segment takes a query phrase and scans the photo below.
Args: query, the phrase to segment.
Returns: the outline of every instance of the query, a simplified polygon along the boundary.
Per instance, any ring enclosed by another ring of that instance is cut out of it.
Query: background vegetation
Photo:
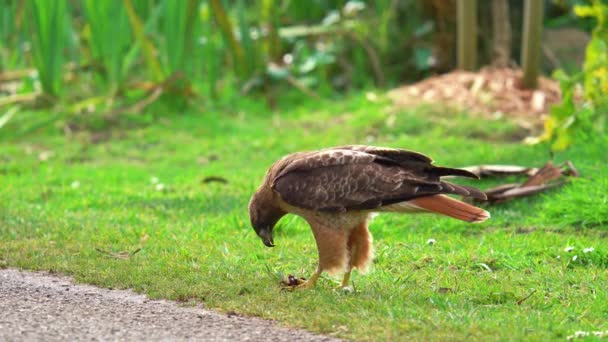
[[[282,1],[268,0],[253,2],[238,0],[141,0],[87,1],[2,0],[0,11],[0,92],[1,126],[23,107],[59,105],[65,114],[77,115],[88,112],[102,112],[107,117],[126,112],[136,112],[159,100],[172,109],[192,105],[200,110],[220,100],[229,101],[243,94],[255,96],[262,95],[271,106],[286,91],[298,91],[305,97],[331,96],[352,89],[397,85],[403,82],[418,80],[433,73],[449,71],[456,66],[456,1],[385,0],[372,2],[336,0],[328,1]],[[592,126],[601,132],[606,126],[605,104],[599,102],[606,87],[606,5],[599,0],[545,0],[544,26],[546,30],[565,28],[593,33],[584,68],[565,57],[556,56],[551,46],[543,45],[542,51],[552,63],[543,65],[546,72],[561,67],[555,77],[562,83],[564,98],[562,106],[553,110],[541,140],[553,141],[553,149],[563,149],[571,143],[576,126]],[[506,66],[519,61],[522,23],[524,7],[522,1],[482,2],[468,10],[479,12],[478,29],[469,40],[479,41],[477,66],[488,64]],[[580,80],[585,84],[584,100],[594,105],[580,105],[574,87]]]
[[[141,93],[161,84],[172,97],[196,98],[203,102],[237,93],[265,93],[271,100],[288,84],[309,95],[378,85],[387,86],[420,79],[433,73],[451,70],[456,66],[456,1],[383,0],[370,2],[337,0],[327,1],[290,1],[194,0],[174,1],[166,0],[78,1],[2,0],[0,34],[0,71],[19,70],[24,72],[13,76],[26,82],[15,93],[26,94],[40,89],[54,101],[62,100],[70,104],[83,103],[99,105],[100,100],[91,100],[102,94],[116,95],[112,99],[141,98]],[[546,28],[573,27],[589,32],[594,24],[593,20],[576,20],[572,8],[587,1],[547,1]],[[493,61],[491,16],[492,8],[488,2],[481,2],[477,9],[479,13],[479,66]],[[510,1],[506,19],[513,31],[513,47],[507,58],[515,62],[519,61],[523,5],[521,1]],[[557,60],[549,68],[565,64],[569,62]],[[586,11],[585,17],[598,17]],[[25,72],[32,67],[36,72]]]

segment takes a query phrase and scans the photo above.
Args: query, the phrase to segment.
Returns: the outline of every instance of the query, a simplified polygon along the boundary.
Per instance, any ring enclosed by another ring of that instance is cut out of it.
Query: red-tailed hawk
[[[262,184],[252,197],[249,206],[249,214],[253,228],[266,246],[274,247],[273,228],[280,218],[289,212],[301,216],[310,224],[317,245],[319,260],[317,271],[301,287],[312,287],[324,270],[330,273],[344,272],[342,287],[348,286],[351,270],[356,269],[365,271],[372,257],[372,238],[368,228],[368,220],[373,212],[432,212],[475,223],[484,221],[491,216],[487,211],[444,195],[449,194],[468,196],[479,199],[486,199],[485,194],[477,189],[441,181],[439,177],[451,175],[478,178],[472,173],[465,170],[432,166],[432,160],[423,154],[406,150],[358,145],[337,147],[311,152],[300,152],[288,155],[273,164],[268,171]]]

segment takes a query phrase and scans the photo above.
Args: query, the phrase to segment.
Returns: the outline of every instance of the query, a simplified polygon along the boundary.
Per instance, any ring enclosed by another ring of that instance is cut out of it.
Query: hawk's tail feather
[[[439,214],[474,223],[480,223],[490,218],[490,213],[485,210],[469,204],[444,195],[436,195],[432,196],[429,196],[417,198],[409,201],[409,203],[428,211]]]
[[[479,179],[479,176],[469,171],[464,169],[460,169],[444,167],[437,167],[433,166],[430,170],[431,173],[436,175],[440,177],[445,176],[459,176],[468,177],[470,178]]]
[[[453,194],[470,197],[480,200],[487,200],[487,195],[483,192],[477,189],[471,187],[458,185],[447,182],[440,182],[442,188],[441,193]]]

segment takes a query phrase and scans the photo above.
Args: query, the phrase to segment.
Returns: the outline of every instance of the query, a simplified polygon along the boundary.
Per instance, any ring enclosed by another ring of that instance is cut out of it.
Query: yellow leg
[[[314,287],[319,277],[323,270],[319,267],[307,281],[303,283],[296,286],[295,288],[300,289],[308,289]]]
[[[349,283],[351,272],[350,268],[344,275],[343,278],[342,282],[340,287],[343,288],[347,288]]]
[[[307,281],[301,278],[295,280],[298,285],[293,284],[291,279],[287,281],[283,280],[281,283],[284,288],[289,290],[298,289],[309,289],[315,286],[319,277],[323,271],[322,267],[318,267],[317,269]]]

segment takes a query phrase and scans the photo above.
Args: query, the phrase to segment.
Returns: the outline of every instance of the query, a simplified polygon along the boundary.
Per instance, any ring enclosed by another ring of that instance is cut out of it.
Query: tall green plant
[[[193,43],[195,38],[193,35],[195,23],[197,16],[197,0],[184,0],[180,1],[168,0],[163,1],[164,11],[164,16],[162,26],[165,44],[164,48],[165,56],[165,66],[166,74],[173,74],[177,72],[189,73],[191,68],[192,62],[191,56],[192,56]]]
[[[212,12],[210,8],[209,2],[204,2],[198,12],[201,25],[201,38],[200,43],[203,47],[199,50],[195,50],[195,53],[200,53],[200,60],[202,64],[202,76],[205,80],[209,97],[214,100],[218,95],[216,85],[221,76],[222,64],[221,52],[224,48],[223,40],[214,23]]]
[[[13,67],[18,58],[18,50],[11,47],[15,45],[15,43],[18,34],[16,24],[18,14],[18,3],[14,1],[0,0],[0,71]]]
[[[220,0],[209,0],[210,5],[214,19],[218,25],[226,42],[226,44],[229,48],[237,71],[237,75],[243,80],[247,78],[247,65],[244,48],[234,34],[232,22]]]
[[[264,58],[262,48],[261,50],[262,44],[258,44],[258,41],[252,39],[251,30],[253,28],[247,20],[247,9],[243,0],[236,0],[236,15],[239,35],[240,37],[240,44],[242,47],[244,54],[244,64],[240,67],[244,70],[243,75],[245,77],[244,81],[247,81],[257,70],[259,65],[263,65]]]
[[[264,51],[269,60],[276,62],[281,59],[281,43],[278,31],[280,26],[280,14],[278,10],[278,6],[275,0],[263,0],[261,3],[261,20],[268,33],[266,40],[264,42]]]
[[[146,33],[146,28],[139,16],[132,0],[123,0],[123,1],[129,20],[136,42],[142,49],[150,75],[153,81],[158,82],[163,81],[165,76],[158,58],[155,51],[155,47],[151,40],[148,37]]]
[[[53,96],[59,95],[61,91],[62,81],[62,68],[64,60],[64,49],[69,38],[70,19],[68,12],[67,1],[61,0],[47,1],[49,0],[26,0],[26,20],[23,21],[27,26],[31,37],[33,63],[37,70],[43,91],[47,94]]]
[[[592,38],[587,47],[585,60],[582,72],[572,76],[567,75],[563,70],[557,70],[553,77],[559,80],[562,92],[562,102],[551,108],[550,115],[545,122],[545,130],[543,135],[535,141],[551,141],[551,148],[555,151],[563,150],[572,144],[577,133],[581,131],[593,130],[604,131],[608,120],[608,100],[605,95],[608,91],[608,5],[599,0],[594,0],[591,6],[575,6],[575,13],[582,17],[592,17],[597,20],[597,24],[592,34]],[[576,87],[582,81],[584,89],[582,103],[576,102]]]
[[[591,17],[597,19],[597,24],[592,33],[592,38],[587,47],[586,52],[586,57],[583,69],[585,74],[584,85],[585,97],[597,106],[608,107],[608,77],[608,3],[598,0],[594,0],[592,6],[575,6],[575,13],[581,17]],[[603,114],[608,115],[608,113]]]
[[[95,63],[103,67],[102,77],[107,83],[111,93],[115,92],[122,86],[133,60],[132,55],[128,54],[132,39],[129,21],[125,8],[121,2],[114,1],[83,0],[82,4],[89,31],[88,40]]]

